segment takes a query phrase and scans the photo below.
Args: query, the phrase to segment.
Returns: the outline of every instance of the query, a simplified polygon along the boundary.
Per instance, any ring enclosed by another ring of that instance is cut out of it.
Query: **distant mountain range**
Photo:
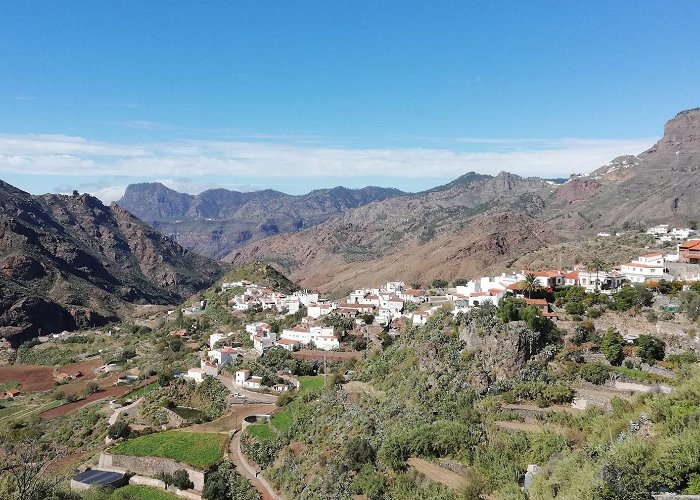
[[[368,187],[360,189],[337,188],[316,190],[304,195],[295,196],[272,190],[241,192],[219,189],[207,190],[196,196],[177,192],[159,183],[129,184],[124,195],[117,204],[153,226],[163,233],[169,235],[184,247],[213,258],[220,258],[246,243],[273,235],[298,231],[317,225],[344,211],[406,194],[394,188]]]
[[[41,333],[46,334],[82,326],[99,325],[118,318],[132,303],[176,304],[195,292],[212,284],[228,267],[184,249],[117,205],[105,206],[98,199],[86,194],[32,196],[0,180],[0,335],[15,345]]]
[[[376,284],[387,278],[424,280],[472,275],[488,268],[501,269],[529,252],[563,241],[581,239],[602,230],[615,231],[661,222],[686,226],[700,220],[700,108],[680,113],[666,124],[663,138],[648,150],[636,156],[621,157],[585,176],[575,176],[561,184],[536,178],[524,178],[503,172],[494,177],[471,172],[448,184],[424,192],[397,197],[346,211],[312,228],[292,234],[280,235],[242,246],[223,259],[236,264],[258,259],[273,262],[301,285],[339,294],[362,284]]]

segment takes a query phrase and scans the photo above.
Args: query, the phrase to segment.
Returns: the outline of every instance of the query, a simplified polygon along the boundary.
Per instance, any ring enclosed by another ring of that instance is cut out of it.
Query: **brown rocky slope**
[[[33,196],[0,181],[0,334],[15,344],[41,333],[48,333],[84,326],[101,324],[120,315],[130,303],[173,304],[214,282],[224,271],[224,265],[185,250],[116,205],[108,207],[92,196],[76,194],[72,196],[54,195]]]

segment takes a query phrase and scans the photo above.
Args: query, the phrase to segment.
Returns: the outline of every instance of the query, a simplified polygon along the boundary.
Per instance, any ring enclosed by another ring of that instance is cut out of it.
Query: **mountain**
[[[292,234],[280,235],[244,245],[223,259],[238,264],[258,259],[274,263],[302,285],[328,292],[342,292],[363,284],[376,284],[390,278],[409,280],[464,277],[486,269],[501,270],[531,252],[566,241],[579,241],[601,230],[622,229],[664,222],[686,226],[700,218],[697,202],[700,192],[700,108],[680,113],[666,124],[662,140],[640,155],[621,157],[587,175],[575,176],[562,183],[536,178],[524,178],[505,172],[492,176],[470,172],[449,183],[424,192],[389,199],[346,211],[312,228]]]
[[[700,107],[679,113],[665,124],[663,137],[649,149],[638,155],[621,156],[589,174],[571,179],[557,189],[555,198],[549,202],[549,218],[573,217],[580,220],[579,229],[620,229],[662,223],[687,226],[691,222],[700,220],[700,208],[697,201],[700,194]]]
[[[55,332],[83,326],[103,324],[118,317],[130,303],[176,304],[197,291],[210,285],[225,272],[226,266],[186,250],[115,204],[107,208],[96,198],[86,194],[32,196],[0,180],[0,335],[15,345],[38,334]]]
[[[313,228],[292,234],[280,235],[246,245],[230,254],[223,260],[236,264],[259,260],[274,263],[300,285],[334,294],[344,292],[363,284],[378,284],[385,279],[430,280],[439,277],[467,276],[484,267],[515,259],[522,253],[538,249],[553,238],[553,232],[530,216],[541,211],[544,196],[548,196],[553,186],[545,180],[524,178],[503,172],[495,177],[471,173],[451,183],[427,192],[390,199],[347,211]]]
[[[316,190],[304,195],[295,196],[272,190],[241,192],[219,189],[207,190],[195,196],[175,191],[159,183],[129,184],[124,195],[117,203],[165,234],[172,235],[183,246],[204,255],[219,258],[244,244],[272,235],[297,231],[316,225],[346,210],[406,194],[394,188],[368,187],[360,189],[337,188]]]

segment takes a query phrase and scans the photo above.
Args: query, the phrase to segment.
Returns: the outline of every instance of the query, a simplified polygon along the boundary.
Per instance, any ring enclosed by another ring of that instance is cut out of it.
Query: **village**
[[[527,306],[534,306],[543,317],[557,322],[561,309],[555,305],[553,292],[560,287],[580,287],[588,294],[599,293],[610,296],[627,284],[645,284],[650,287],[660,282],[675,282],[687,289],[689,284],[700,280],[700,239],[689,239],[677,244],[676,253],[653,252],[638,257],[623,265],[608,267],[601,261],[568,269],[528,270],[456,281],[450,288],[445,280],[435,280],[431,287],[412,286],[400,281],[391,281],[377,288],[359,288],[340,300],[322,299],[317,292],[299,291],[287,294],[245,280],[221,283],[221,294],[233,290],[237,292],[227,303],[232,310],[241,312],[257,310],[267,313],[272,317],[304,314],[295,325],[279,329],[264,321],[246,324],[244,329],[252,347],[245,348],[235,341],[236,332],[214,333],[209,338],[209,349],[201,352],[200,365],[189,369],[183,376],[200,384],[207,376],[218,377],[226,367],[233,367],[239,359],[260,357],[267,349],[275,347],[294,352],[301,349],[319,352],[315,359],[324,359],[322,352],[352,351],[351,342],[357,335],[368,336],[370,326],[396,336],[407,326],[423,326],[439,310],[447,308],[455,316],[487,303],[498,306],[505,297],[521,298]],[[279,393],[295,388],[291,383],[276,383],[268,387],[263,384],[261,376],[248,370],[237,370],[233,381],[239,389],[268,390]],[[648,229],[647,233],[663,238],[665,234],[685,236],[695,233],[690,229],[670,229],[667,224]],[[181,310],[186,315],[201,314],[206,308],[206,300]],[[326,321],[330,316],[346,319],[345,327],[338,329]],[[638,335],[630,334],[627,341],[633,341]],[[673,303],[666,308],[678,308]]]

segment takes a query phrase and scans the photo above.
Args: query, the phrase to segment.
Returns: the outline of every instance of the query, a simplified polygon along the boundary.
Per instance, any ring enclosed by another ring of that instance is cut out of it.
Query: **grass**
[[[260,442],[270,441],[274,440],[275,436],[274,432],[270,428],[267,424],[255,424],[247,427],[245,431]]]
[[[271,418],[271,423],[278,431],[282,432],[286,432],[291,428],[292,424],[292,417],[291,412],[289,408],[285,408],[285,409],[275,414]]]
[[[138,398],[145,395],[158,388],[158,382],[153,383],[149,384],[142,387],[133,391],[125,396],[124,397],[134,398]]]
[[[671,383],[672,379],[655,374],[633,369],[628,368],[623,366],[612,366],[611,369],[618,373],[625,376],[630,379],[635,380],[642,382],[654,382]]]
[[[20,383],[17,381],[7,381],[9,382],[1,383],[0,386],[0,392],[3,392],[12,389],[16,389],[20,388]]]
[[[323,388],[324,384],[324,377],[321,375],[317,375],[315,376],[303,376],[297,377],[301,385],[300,392],[309,392],[314,390]]]
[[[179,499],[179,497],[175,495],[156,488],[140,485],[127,485],[116,490],[106,498],[109,500],[124,500],[128,499],[149,500],[172,500]]]
[[[221,434],[207,433],[194,433],[170,431],[165,431],[128,440],[112,448],[111,451],[116,454],[139,456],[151,456],[169,458],[182,463],[187,464],[199,469],[205,469],[221,460],[227,436]]]

